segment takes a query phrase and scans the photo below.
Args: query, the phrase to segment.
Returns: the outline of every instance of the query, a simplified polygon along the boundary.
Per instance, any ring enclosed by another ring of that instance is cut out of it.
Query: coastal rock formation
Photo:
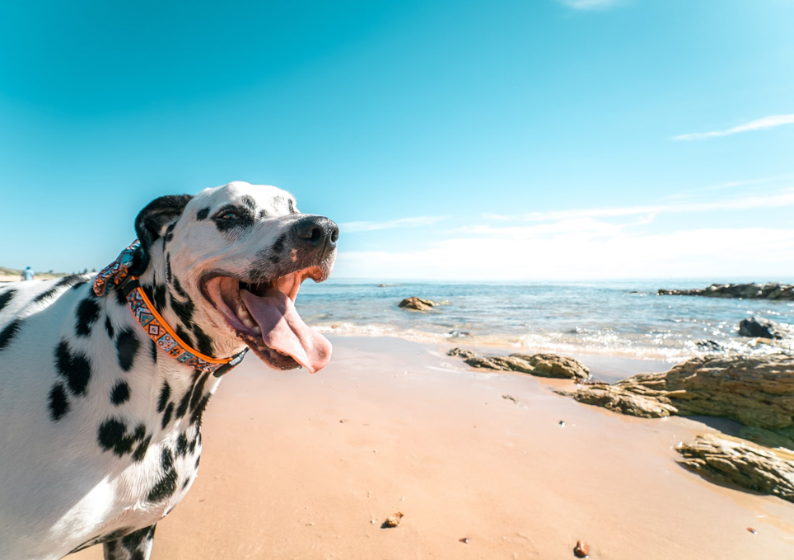
[[[400,302],[399,307],[402,308],[421,311],[428,310],[437,305],[436,303],[430,300],[423,299],[414,296],[405,299]]]
[[[683,457],[681,463],[705,477],[724,484],[732,484],[764,493],[778,496],[794,503],[794,453],[779,449],[766,449],[729,436],[699,435],[694,442],[681,444],[676,448]]]
[[[781,325],[772,321],[764,319],[758,319],[753,317],[741,320],[739,324],[739,335],[748,337],[774,339],[783,339],[791,335],[791,328],[787,325]]]
[[[729,418],[753,429],[745,433],[756,441],[773,439],[794,449],[794,356],[775,354],[756,357],[738,356],[709,356],[690,359],[664,373],[638,374],[609,386],[597,385],[591,386],[585,385],[571,391],[557,391],[571,396],[580,402],[602,406],[624,413],[645,417],[658,417],[672,415],[700,415]]]
[[[794,285],[790,285],[777,283],[765,283],[763,284],[752,283],[748,284],[714,284],[704,289],[689,289],[685,290],[667,289],[658,289],[657,295],[686,295],[712,297],[779,300],[783,300],[794,301]]]
[[[538,354],[530,355],[515,353],[508,356],[478,356],[473,352],[457,348],[448,351],[448,355],[462,357],[466,363],[472,367],[500,371],[515,371],[543,377],[578,379],[586,379],[590,377],[589,370],[577,360],[550,354]]]

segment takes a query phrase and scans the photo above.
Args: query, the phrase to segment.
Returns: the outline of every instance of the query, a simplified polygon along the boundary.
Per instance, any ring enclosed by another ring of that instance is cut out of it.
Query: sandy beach
[[[794,503],[710,484],[676,464],[675,443],[715,430],[694,419],[646,420],[624,417],[551,393],[554,387],[571,385],[569,381],[537,379],[524,374],[481,373],[444,354],[447,347],[417,344],[394,338],[332,337],[335,355],[329,367],[317,374],[271,371],[251,356],[224,380],[205,414],[204,449],[199,476],[188,496],[157,528],[153,560],[209,559],[569,559],[579,538],[589,543],[591,559],[782,559],[794,557]],[[667,369],[663,363],[578,356],[598,377]],[[386,517],[398,511],[405,513],[399,528],[380,528]],[[101,546],[70,556],[76,560],[102,559]]]

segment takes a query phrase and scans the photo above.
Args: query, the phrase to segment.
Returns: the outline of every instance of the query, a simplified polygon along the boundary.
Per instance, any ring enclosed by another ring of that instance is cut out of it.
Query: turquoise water
[[[765,317],[781,323],[794,324],[794,302],[784,302],[655,295],[658,288],[703,288],[709,283],[702,281],[607,281],[572,283],[441,283],[385,282],[382,288],[377,281],[333,279],[321,284],[304,283],[296,304],[305,321],[324,332],[345,335],[397,336],[427,342],[446,341],[463,345],[498,345],[533,351],[580,352],[676,361],[708,352],[733,352],[768,353],[774,349],[738,336],[738,322],[749,316]],[[413,312],[398,308],[399,301],[411,295],[446,303],[428,312]],[[720,347],[706,349],[696,343],[703,340],[716,341]],[[783,349],[794,350],[788,341]]]

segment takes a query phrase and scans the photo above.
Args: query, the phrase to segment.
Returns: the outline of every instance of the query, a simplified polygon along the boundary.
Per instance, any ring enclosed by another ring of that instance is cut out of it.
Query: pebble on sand
[[[574,554],[577,558],[587,558],[589,555],[589,547],[583,540],[578,540],[573,550]]]

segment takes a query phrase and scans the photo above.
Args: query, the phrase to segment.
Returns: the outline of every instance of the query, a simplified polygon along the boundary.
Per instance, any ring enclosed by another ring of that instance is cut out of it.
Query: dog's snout
[[[327,218],[319,216],[310,216],[302,219],[295,224],[295,232],[298,242],[316,249],[331,249],[335,248],[339,233],[339,229],[336,223]]]

